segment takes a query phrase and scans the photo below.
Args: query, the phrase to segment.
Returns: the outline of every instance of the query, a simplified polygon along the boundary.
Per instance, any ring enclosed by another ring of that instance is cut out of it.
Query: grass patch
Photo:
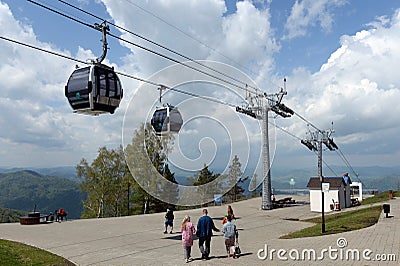
[[[375,203],[387,201],[389,200],[389,191],[385,191],[385,192],[380,193],[377,195],[370,197],[369,197],[365,199],[361,202],[361,205],[365,205]],[[394,192],[395,194],[396,196],[396,192]]]
[[[328,215],[325,216],[325,227],[326,231],[323,235],[321,232],[321,217],[304,220],[301,221],[315,223],[317,224],[315,225],[296,232],[291,233],[280,238],[283,239],[309,237],[333,234],[356,230],[368,227],[377,223],[378,220],[382,211],[382,206],[375,206],[368,208],[352,211]]]
[[[21,266],[25,265],[34,266],[50,265],[69,266],[76,266],[73,263],[61,257],[51,253],[31,246],[16,242],[5,240],[0,239],[0,265],[5,266]]]

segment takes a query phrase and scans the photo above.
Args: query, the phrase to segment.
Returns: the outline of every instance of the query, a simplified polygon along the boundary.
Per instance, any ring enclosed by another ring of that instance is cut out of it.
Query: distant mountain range
[[[28,212],[33,211],[36,204],[36,211],[47,214],[61,207],[67,210],[69,218],[80,218],[82,211],[82,207],[81,202],[84,197],[79,188],[79,184],[80,180],[76,177],[76,171],[75,167],[69,166],[64,167],[44,168],[0,168],[0,208]],[[359,174],[359,178],[349,173],[352,181],[361,181],[364,185],[364,189],[371,189],[380,191],[395,190],[400,190],[400,167],[372,167],[357,168]],[[276,190],[274,191],[293,189],[307,189],[307,184],[310,177],[317,176],[317,169],[279,169],[271,168],[272,187]],[[180,176],[176,173],[175,178],[181,184],[190,185],[187,176]],[[347,170],[342,167],[330,167],[341,177]],[[239,185],[245,189],[245,194],[249,193],[248,189],[250,181],[250,178]],[[259,185],[256,194],[262,188]],[[334,176],[334,174],[326,174],[326,176]],[[242,176],[250,176],[251,174],[245,174]],[[219,172],[213,170],[214,174]]]
[[[377,166],[365,167],[360,167],[356,168],[358,176],[356,176],[346,168],[341,166],[331,166],[331,169],[336,173],[333,173],[324,168],[323,175],[326,176],[342,176],[343,174],[348,172],[352,181],[361,182],[363,183],[365,189],[375,189],[379,191],[396,190],[400,187],[400,167],[381,167]],[[294,188],[303,189],[301,188],[306,188],[309,178],[318,176],[317,169],[304,169],[294,170],[276,169],[272,169],[271,174],[272,174],[273,184],[278,188],[290,188],[289,181],[293,178],[295,182]]]
[[[79,183],[63,177],[50,176],[46,176],[32,170],[20,170],[18,171],[0,173],[0,208],[3,208],[28,212],[38,211],[44,214],[48,214],[61,207],[68,211],[68,218],[81,218],[82,208],[81,202],[84,197],[79,188]]]
[[[349,171],[349,169],[343,166],[331,166],[331,168],[339,177],[348,171],[352,181],[361,181],[367,189],[376,189],[380,191],[391,189],[397,189],[400,185],[399,177],[400,175],[400,166],[394,167],[383,167],[377,166],[361,167],[357,167],[356,170],[359,176],[357,177]],[[271,170],[272,186],[278,189],[288,189],[292,188],[301,189],[306,189],[309,178],[313,176],[317,176],[317,169],[315,168],[294,169],[286,168],[278,168],[273,166]],[[0,168],[0,173],[9,173],[26,170],[34,171],[42,176],[65,178],[75,182],[81,182],[76,176],[76,168],[73,166],[64,166],[62,167],[34,168]],[[189,177],[181,174],[177,172],[175,175],[176,180],[181,184],[190,186]],[[326,176],[335,176],[330,170],[324,168],[323,174]],[[241,185],[247,189],[250,178]],[[289,183],[292,177],[295,183],[293,187]],[[251,176],[253,173],[244,173],[244,176]],[[221,173],[217,170],[213,170],[214,173]]]
[[[76,167],[72,166],[63,166],[61,167],[37,168],[33,167],[28,167],[24,168],[20,167],[8,168],[1,168],[0,166],[0,173],[10,173],[20,171],[28,170],[33,171],[43,176],[51,176],[65,178],[74,181],[78,182],[79,180],[76,176]]]
[[[334,173],[329,170],[324,168],[323,175],[326,176],[341,176],[348,171],[352,181],[362,182],[365,189],[371,189],[380,191],[393,190],[400,190],[400,166],[396,167],[381,167],[377,166],[365,167],[357,167],[358,177],[353,174],[346,168],[342,166],[330,166]],[[318,174],[316,168],[295,169],[283,168],[276,168],[272,167],[271,172],[272,187],[276,189],[307,189],[307,185],[310,177],[316,177]],[[186,176],[180,176],[178,172],[175,176],[176,180],[181,184],[190,185]],[[241,186],[247,190],[250,182],[250,177]],[[252,177],[252,173],[244,173],[244,177],[248,176]],[[289,184],[292,178],[294,182],[294,185]],[[218,170],[213,170],[214,173],[219,173]]]

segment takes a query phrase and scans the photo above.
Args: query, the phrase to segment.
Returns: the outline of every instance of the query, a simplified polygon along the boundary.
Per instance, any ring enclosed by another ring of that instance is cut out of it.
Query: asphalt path
[[[394,199],[387,201],[391,206],[390,219],[383,212],[378,223],[368,228],[339,234],[299,239],[279,239],[282,235],[308,227],[313,224],[298,221],[306,218],[317,217],[322,214],[311,212],[307,196],[292,196],[298,204],[290,207],[267,210],[261,210],[261,198],[256,198],[231,204],[237,218],[235,222],[239,230],[239,241],[242,253],[237,259],[227,258],[222,233],[215,233],[211,242],[211,256],[209,260],[202,260],[196,239],[192,248],[193,262],[185,263],[181,241],[180,224],[185,215],[190,215],[195,226],[202,214],[200,209],[175,212],[175,226],[172,234],[164,234],[164,213],[100,219],[85,219],[34,225],[0,224],[0,238],[20,242],[40,248],[61,256],[79,265],[241,265],[338,265],[400,265],[400,199]],[[227,207],[223,205],[206,207],[218,228],[222,228],[222,219]],[[361,207],[344,209],[347,211]],[[278,200],[284,196],[277,196]]]

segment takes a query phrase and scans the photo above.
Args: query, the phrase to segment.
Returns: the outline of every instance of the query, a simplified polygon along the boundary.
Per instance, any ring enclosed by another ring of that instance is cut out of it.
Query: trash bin
[[[388,218],[388,214],[390,213],[390,204],[383,204],[383,210],[386,215],[386,218]]]

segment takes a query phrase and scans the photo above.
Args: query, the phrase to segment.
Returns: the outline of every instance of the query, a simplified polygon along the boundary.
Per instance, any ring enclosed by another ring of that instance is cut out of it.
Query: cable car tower
[[[321,221],[322,219],[321,228],[321,232],[325,234],[325,218],[324,211],[325,213],[324,207],[325,203],[324,201],[325,197],[323,188],[324,178],[322,171],[322,151],[323,153],[322,144],[323,144],[331,151],[339,149],[331,136],[334,132],[333,125],[332,121],[332,128],[328,130],[317,130],[313,132],[309,130],[310,137],[300,141],[305,146],[312,151],[317,152],[318,156],[318,176],[320,180],[321,188]]]
[[[236,111],[240,112],[262,121],[262,142],[263,170],[262,195],[262,203],[261,208],[264,210],[269,210],[273,209],[272,199],[271,176],[270,168],[271,166],[270,162],[268,124],[268,113],[271,111],[284,118],[289,117],[294,114],[294,111],[289,108],[282,103],[283,96],[287,95],[286,86],[286,77],[284,80],[284,88],[281,88],[278,93],[270,94],[256,92],[254,96],[247,94],[245,104],[243,107],[236,107]]]
[[[65,87],[65,96],[75,113],[87,114],[92,115],[97,115],[105,113],[109,113],[113,114],[117,107],[118,107],[123,96],[123,92],[120,81],[113,68],[101,63],[105,58],[107,53],[108,47],[106,36],[109,30],[109,26],[104,22],[101,24],[95,24],[96,29],[102,32],[103,53],[100,57],[91,60],[91,64],[89,66],[78,68],[71,74]]]

